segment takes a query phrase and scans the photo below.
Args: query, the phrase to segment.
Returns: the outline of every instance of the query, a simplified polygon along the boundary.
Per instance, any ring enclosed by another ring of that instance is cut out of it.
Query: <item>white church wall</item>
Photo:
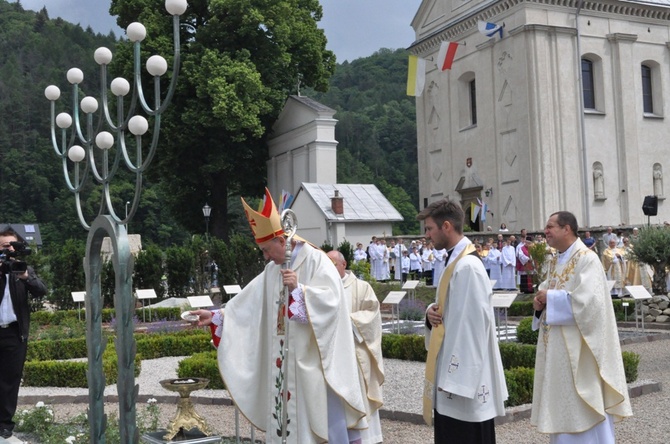
[[[296,214],[298,222],[298,228],[297,232],[299,235],[315,245],[319,246],[325,241],[327,236],[325,219],[323,214],[316,204],[313,200],[305,196],[304,198],[297,198],[291,208]]]
[[[654,192],[654,164],[661,163],[656,174],[664,169],[670,130],[663,117],[669,112],[670,57],[666,42],[670,27],[640,16],[598,12],[584,8],[579,19],[581,55],[595,61],[596,109],[584,112],[585,147],[582,151],[579,70],[574,8],[529,2],[506,9],[497,3],[496,11],[505,11],[504,15],[486,16],[487,20],[505,24],[504,38],[487,39],[477,32],[474,17],[452,25],[455,33],[446,29],[442,39],[461,42],[452,71],[438,72],[429,60],[424,94],[416,100],[420,206],[446,196],[462,199],[456,189],[469,157],[482,182],[481,199],[489,186],[494,192],[486,200],[495,216],[485,225],[497,225],[504,220],[511,229],[540,229],[551,212],[564,209],[574,212],[582,225],[587,221],[591,226],[647,223],[641,209],[643,197]],[[439,2],[423,2],[412,24],[417,32],[417,39],[436,34],[455,14],[440,22],[430,15]],[[642,109],[641,64],[648,61],[653,70],[654,116],[644,115]],[[468,126],[467,81],[476,78],[477,104],[477,126]],[[422,42],[413,49],[418,56],[436,59],[439,43],[437,37],[433,43]],[[604,199],[595,199],[593,167],[598,162],[604,174]],[[670,220],[670,211],[660,199],[658,219]]]

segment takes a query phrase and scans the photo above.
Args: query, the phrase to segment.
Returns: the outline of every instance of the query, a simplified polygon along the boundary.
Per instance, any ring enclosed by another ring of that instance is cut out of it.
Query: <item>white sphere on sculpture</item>
[[[129,24],[126,30],[126,34],[131,42],[141,42],[146,36],[146,28],[141,23],[137,22],[132,22],[134,23]]]
[[[97,146],[102,149],[108,149],[112,147],[114,143],[114,138],[112,134],[106,131],[102,131],[96,135],[95,141]]]
[[[68,151],[68,157],[71,161],[76,162],[81,162],[85,157],[85,149],[78,145],[73,145]]]
[[[136,115],[131,118],[128,123],[128,126],[131,133],[137,136],[140,136],[146,133],[148,129],[148,123],[147,119],[142,116]]]
[[[186,0],[165,0],[165,6],[166,10],[172,15],[182,15],[186,10],[188,5]]]
[[[45,93],[44,91],[45,96],[48,100],[53,101],[58,100],[60,97],[61,92],[59,88],[54,85],[50,85],[45,88]]]
[[[65,129],[69,128],[72,124],[72,118],[68,113],[62,112],[63,113],[59,113],[56,117],[56,124],[59,128],[64,129]]]
[[[89,96],[82,98],[80,105],[83,112],[88,114],[96,112],[98,108],[98,101],[93,97]]]
[[[167,61],[162,56],[158,55],[154,55],[149,58],[146,63],[147,70],[151,75],[156,76],[160,76],[164,74],[167,70],[168,66],[167,65]]]
[[[94,59],[98,65],[105,65],[109,64],[112,60],[112,51],[105,47],[100,47],[95,50],[94,55]]]
[[[111,89],[112,93],[116,96],[125,96],[129,93],[130,89],[130,83],[126,79],[121,77],[116,77],[118,78],[113,79],[111,83]]]
[[[79,84],[83,81],[84,77],[84,75],[81,69],[77,68],[71,68],[67,73],[67,79],[69,83],[74,84]]]

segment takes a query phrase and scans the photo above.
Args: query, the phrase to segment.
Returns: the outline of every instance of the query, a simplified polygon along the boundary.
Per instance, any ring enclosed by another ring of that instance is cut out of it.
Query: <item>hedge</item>
[[[210,379],[209,389],[221,389],[225,388],[220,376],[215,351],[211,350],[210,335],[202,330],[187,330],[174,334],[136,335],[137,350],[135,372],[139,375],[142,359],[151,359],[167,356],[181,356],[192,355],[180,362],[177,371],[179,377],[201,377]],[[29,344],[29,357],[24,370],[24,386],[88,387],[86,376],[87,362],[61,361],[55,360],[86,357],[85,339],[68,339],[56,341],[38,341]],[[531,344],[522,344],[502,341],[499,346],[510,398],[505,405],[512,406],[531,402],[536,346]],[[425,338],[419,335],[409,335],[390,334],[382,336],[382,354],[387,359],[413,360],[422,362],[426,361]],[[117,357],[111,336],[103,356],[103,369],[107,384],[115,384],[117,379]],[[622,354],[627,383],[631,383],[637,379],[640,355],[625,350]]]
[[[65,323],[67,319],[72,320],[77,320],[81,317],[81,322],[85,322],[85,311],[82,307],[81,314],[79,310],[64,310],[48,311],[44,310],[31,313],[31,321],[40,325],[57,325]],[[180,315],[183,310],[183,307],[159,307],[157,308],[136,308],[134,316],[140,319],[147,318],[147,322],[154,322],[158,320],[173,321],[180,320]],[[111,323],[116,316],[116,309],[112,308],[106,308],[102,310],[102,323]]]
[[[43,387],[76,387],[85,388],[89,386],[86,374],[88,367],[88,361],[64,361],[49,360],[45,361],[27,361],[24,366],[23,379],[22,383],[24,386]],[[115,348],[108,345],[103,354],[103,360],[102,365],[106,385],[115,384],[118,379],[118,359]],[[135,366],[134,373],[136,378],[140,373],[142,357],[137,353],[134,360]]]
[[[214,349],[206,352],[197,353],[190,357],[181,360],[178,365],[177,374],[179,378],[185,378],[192,377],[205,378],[209,379],[209,383],[206,389],[224,389],[226,388],[219,371],[217,357],[217,353]]]

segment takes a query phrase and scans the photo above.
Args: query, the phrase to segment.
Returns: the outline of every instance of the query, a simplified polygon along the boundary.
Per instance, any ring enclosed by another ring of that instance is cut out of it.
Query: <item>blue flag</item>
[[[502,39],[503,26],[494,23],[482,21],[478,21],[478,26],[479,32],[488,37],[493,37],[498,32],[501,39]]]

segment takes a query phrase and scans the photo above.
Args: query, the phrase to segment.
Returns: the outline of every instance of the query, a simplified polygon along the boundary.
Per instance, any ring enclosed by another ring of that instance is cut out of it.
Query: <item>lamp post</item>
[[[126,227],[128,233],[129,231],[129,221],[127,221],[128,219],[128,205],[130,205],[130,201],[126,201],[125,206],[125,218],[127,222],[126,223]]]
[[[117,318],[115,346],[118,358],[118,381],[120,442],[139,443],[139,432],[136,421],[137,388],[134,377],[135,342],[134,338],[132,280],[133,263],[127,235],[127,226],[137,210],[141,194],[143,173],[148,167],[156,152],[162,114],[170,103],[177,81],[180,63],[180,17],[187,8],[187,0],[165,0],[165,6],[173,21],[173,57],[172,78],[166,95],[161,101],[161,76],[167,72],[168,66],[163,56],[155,55],[147,60],[146,67],[154,82],[154,98],[153,107],[147,103],[142,87],[140,43],[146,36],[146,28],[139,22],[130,23],[126,31],[129,40],[134,46],[132,93],[129,106],[124,106],[124,98],[131,90],[131,83],[122,77],[114,78],[108,86],[107,67],[112,59],[112,52],[107,48],[98,48],[93,55],[100,68],[100,110],[98,99],[88,95],[79,101],[80,86],[85,76],[79,68],[71,68],[67,73],[67,80],[72,86],[72,114],[63,111],[56,116],[56,102],[62,93],[56,85],[50,85],[45,90],[45,96],[50,101],[51,139],[53,147],[62,164],[66,186],[74,194],[79,221],[88,232],[85,261],[86,283],[86,306],[89,401],[88,419],[92,444],[105,442],[106,416],[104,412],[105,377],[103,373],[102,358],[107,341],[102,338],[101,272],[103,263],[101,249],[104,237],[109,237],[114,251],[112,258],[115,274],[115,291],[114,302]],[[125,165],[135,176],[135,190],[132,204],[127,200],[125,218],[120,218],[114,208],[110,185],[120,165]],[[82,207],[82,190],[86,190],[89,176],[101,189],[98,215],[88,222]],[[153,120],[151,141],[148,147],[143,146],[142,137],[149,129],[149,121],[141,113]],[[108,87],[116,98],[116,119],[112,118],[108,101]],[[127,138],[135,155],[133,160],[129,154]],[[57,135],[56,125],[60,130],[60,139]]]
[[[203,215],[205,219],[206,229],[206,239],[208,242],[209,238],[209,235],[208,226],[212,208],[206,203],[202,208]]]

